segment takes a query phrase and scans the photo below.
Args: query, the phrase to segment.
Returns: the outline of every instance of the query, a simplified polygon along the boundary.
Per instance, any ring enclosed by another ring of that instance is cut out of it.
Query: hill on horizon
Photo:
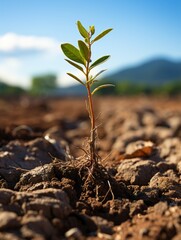
[[[167,83],[171,81],[176,81],[181,80],[181,60],[179,61],[175,61],[165,58],[155,58],[150,60],[149,60],[135,66],[126,68],[122,70],[119,70],[112,74],[108,75],[103,78],[110,82],[114,82],[127,81],[134,83],[153,85],[161,85]]]
[[[155,57],[154,59],[148,60],[134,66],[119,70],[102,78],[98,84],[102,82],[106,83],[107,82],[115,84],[116,87],[119,87],[119,83],[120,84],[127,82],[136,86],[140,85],[153,87],[157,86],[158,87],[164,86],[168,84],[176,83],[177,86],[179,81],[181,83],[181,61],[175,61],[167,58]],[[67,87],[61,87],[54,91],[54,95],[69,96],[81,96],[86,95],[86,90],[83,86],[79,84],[74,84],[76,85],[71,85]],[[109,94],[111,92],[108,90]],[[179,87],[180,90],[180,84]]]

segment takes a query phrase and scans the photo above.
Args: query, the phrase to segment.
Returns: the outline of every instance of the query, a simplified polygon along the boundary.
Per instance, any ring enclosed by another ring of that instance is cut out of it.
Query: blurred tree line
[[[18,96],[24,94],[37,95],[35,96],[47,95],[53,90],[57,88],[57,79],[56,75],[52,74],[44,74],[46,75],[41,75],[35,76],[32,78],[30,88],[27,90],[24,89],[18,86],[14,86],[7,84],[0,80],[0,96],[7,96],[5,95]]]
[[[4,82],[0,81],[0,96],[12,95],[16,96],[21,95],[25,93],[27,92],[22,88],[17,86],[13,86],[5,83]]]
[[[181,95],[181,79],[179,80],[174,80],[165,84],[161,85],[156,85],[140,84],[133,82],[135,83],[128,81],[118,81],[114,83],[115,87],[106,88],[102,89],[99,91],[99,95],[104,95],[127,96],[131,96],[143,94],[148,95],[156,95],[171,96],[176,96]],[[49,95],[53,96],[54,92],[58,87],[57,78],[55,74],[45,74],[43,75],[39,75],[32,77],[31,84],[28,90],[26,90],[20,87],[16,86],[9,85],[5,83],[0,80],[0,96],[10,95],[15,96],[26,94],[37,96],[41,96],[44,95],[48,96]],[[110,82],[106,79],[107,80],[100,80],[98,84],[102,84]],[[74,87],[72,87],[72,92],[74,91]],[[66,94],[66,88],[65,90],[65,96]]]
[[[128,81],[123,81],[117,82],[115,83],[115,87],[101,89],[99,92],[100,95],[116,95],[131,96],[143,94],[148,95],[158,95],[169,96],[173,97],[174,96],[181,95],[181,79],[179,80],[177,80],[160,85],[157,85],[139,84]],[[107,83],[109,81],[103,81],[105,80],[101,81],[101,84]]]
[[[54,90],[58,87],[57,83],[57,79],[56,75],[52,74],[48,74],[44,75],[41,75],[33,77],[32,79],[30,88],[29,93],[33,95],[45,95],[49,94],[52,90]]]

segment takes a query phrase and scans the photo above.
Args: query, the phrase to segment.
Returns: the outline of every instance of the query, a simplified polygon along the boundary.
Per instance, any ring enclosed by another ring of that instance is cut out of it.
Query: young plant
[[[112,30],[111,28],[104,31],[98,35],[94,39],[93,36],[95,33],[95,27],[91,25],[87,31],[79,20],[77,22],[77,26],[80,34],[83,38],[83,40],[78,40],[78,48],[69,43],[65,43],[61,44],[61,48],[64,54],[68,59],[65,59],[67,62],[82,72],[85,80],[82,80],[78,77],[71,73],[66,73],[73,78],[81,84],[87,89],[87,93],[88,101],[87,103],[90,121],[91,123],[90,136],[89,149],[90,157],[90,161],[92,166],[96,164],[98,160],[98,156],[96,146],[96,141],[97,133],[95,116],[93,102],[93,95],[99,90],[106,87],[115,86],[111,84],[104,84],[92,89],[93,85],[97,82],[97,77],[106,70],[102,70],[93,76],[91,73],[92,69],[106,61],[111,56],[107,55],[103,56],[96,60],[97,61],[92,62],[92,46],[94,43],[102,38]]]

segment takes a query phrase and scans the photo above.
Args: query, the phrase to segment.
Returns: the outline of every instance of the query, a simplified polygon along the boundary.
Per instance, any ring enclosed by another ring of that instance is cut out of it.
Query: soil
[[[89,155],[87,150],[89,139],[89,120],[85,105],[85,100],[77,98],[61,99],[33,99],[25,96],[18,99],[0,99],[0,240],[20,240],[24,239],[43,240],[57,240],[61,239],[76,240],[82,239],[121,240],[181,240],[181,116],[180,99],[138,97],[130,98],[95,98],[95,110],[97,118],[98,133],[97,146],[99,157],[99,163],[92,168],[88,159]]]

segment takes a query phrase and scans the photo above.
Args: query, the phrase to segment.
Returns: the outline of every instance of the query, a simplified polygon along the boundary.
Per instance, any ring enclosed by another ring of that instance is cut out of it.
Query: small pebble
[[[72,228],[66,232],[65,235],[68,240],[84,240],[85,239],[81,231],[77,228]]]

